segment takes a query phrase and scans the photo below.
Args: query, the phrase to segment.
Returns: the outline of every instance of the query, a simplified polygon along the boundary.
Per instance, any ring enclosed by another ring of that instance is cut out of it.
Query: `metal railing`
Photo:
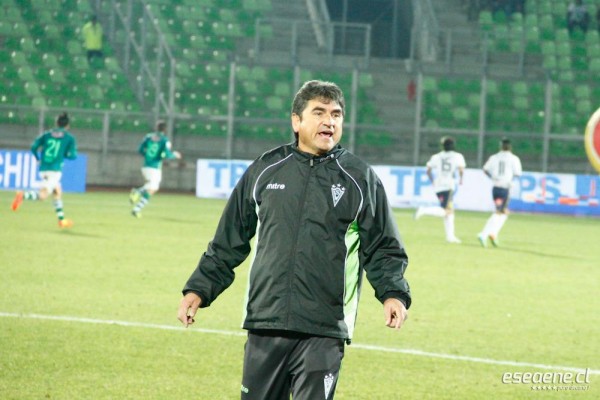
[[[490,149],[490,143],[495,144],[497,139],[503,136],[512,138],[517,153],[521,144],[533,149],[527,154],[520,154],[525,168],[532,171],[555,172],[593,173],[583,150],[583,119],[581,133],[564,131],[555,126],[553,104],[557,102],[554,80],[538,81],[537,106],[528,109],[535,121],[519,132],[498,130],[492,126],[491,118],[494,108],[489,102],[492,81],[483,74],[479,85],[479,103],[470,107],[472,117],[467,125],[457,128],[440,120],[434,127],[427,123],[433,104],[425,89],[423,74],[417,75],[417,86],[414,127],[408,128],[397,122],[360,122],[360,110],[370,106],[360,94],[360,70],[345,71],[353,77],[345,86],[347,112],[345,117],[343,145],[355,154],[374,164],[423,165],[433,151],[437,151],[439,138],[444,135],[451,135],[457,138],[458,148],[463,151],[471,168],[481,166]],[[178,114],[160,114],[162,118],[171,117],[174,122],[173,139],[174,147],[185,150],[189,160],[195,157],[236,158],[252,158],[272,147],[292,139],[288,112],[294,90],[301,84],[302,67],[297,66],[287,82],[290,92],[282,97],[283,103],[277,113],[264,113],[269,96],[249,94],[239,76],[240,68],[253,68],[249,64],[230,63],[228,70],[227,86],[222,94],[225,103],[221,109],[200,116],[193,107]],[[66,109],[72,116],[72,128],[84,148],[98,153],[100,168],[111,169],[110,154],[122,152],[135,152],[137,141],[151,128],[152,113],[138,113],[83,109]],[[12,122],[3,118],[2,124],[10,124],[3,128],[0,145],[27,147],[38,132],[53,126],[55,115],[64,108],[37,108],[26,106],[0,105],[1,115],[17,114]],[[579,158],[556,150],[556,145],[571,146],[581,150]],[[258,106],[247,114],[243,101],[254,97]],[[404,93],[398,93],[397,98],[387,101],[401,105]],[[27,134],[14,124],[30,125]],[[455,94],[456,98],[467,95],[459,90]],[[280,76],[290,69],[281,67]],[[507,79],[503,83],[510,84],[513,80]],[[494,79],[498,87],[501,80]]]
[[[109,21],[109,39],[115,49],[124,70],[134,84],[137,97],[144,109],[151,110],[156,120],[159,114],[165,114],[169,116],[167,121],[168,133],[172,132],[174,122],[172,116],[175,104],[175,80],[176,62],[165,36],[158,24],[158,20],[154,14],[153,6],[142,0],[111,0],[110,13],[102,17]]]
[[[591,173],[591,168],[585,158],[583,147],[583,133],[586,121],[582,122],[581,133],[561,132],[561,128],[555,128],[553,106],[559,99],[555,89],[556,82],[548,77],[544,80],[538,81],[528,80],[530,84],[534,83],[543,84],[543,93],[539,94],[542,106],[538,109],[532,107],[527,110],[520,110],[521,115],[536,115],[538,124],[531,123],[528,128],[521,131],[498,131],[491,127],[490,120],[491,107],[488,103],[490,98],[490,80],[485,74],[481,75],[480,88],[478,95],[479,101],[476,107],[471,107],[477,116],[476,121],[471,127],[455,128],[451,126],[444,126],[444,121],[439,125],[428,127],[424,117],[425,111],[437,106],[427,102],[423,75],[420,71],[417,75],[416,109],[413,156],[413,165],[421,165],[427,156],[427,152],[423,147],[428,138],[450,135],[457,137],[465,137],[476,138],[477,144],[475,154],[470,155],[471,163],[475,162],[477,166],[481,167],[489,150],[485,145],[491,140],[506,136],[513,138],[514,142],[532,144],[542,150],[529,155],[527,168],[538,171],[547,172],[551,170],[557,171],[557,160],[564,157],[568,163],[575,161],[566,154],[558,154],[551,151],[551,143],[581,143],[581,155],[580,166],[574,167],[574,172],[582,172]],[[508,84],[514,83],[512,79],[494,79],[496,83],[503,81]],[[469,94],[455,89],[454,95],[465,97]],[[442,75],[439,79],[448,79],[448,75]],[[433,90],[436,95],[445,90]],[[472,76],[466,76],[465,79],[472,79]]]
[[[371,55],[371,25],[362,23],[349,23],[311,20],[313,21],[290,19],[274,19],[258,18],[256,20],[254,53],[256,58],[260,58],[262,53],[268,50],[282,49],[289,54],[289,63],[295,64],[299,61],[300,53],[303,48],[309,49],[307,54],[302,55],[303,60],[313,58],[317,60],[323,57],[328,57],[330,61],[334,55],[354,56],[368,66]],[[315,39],[312,35],[318,32]],[[314,26],[318,26],[316,32]]]

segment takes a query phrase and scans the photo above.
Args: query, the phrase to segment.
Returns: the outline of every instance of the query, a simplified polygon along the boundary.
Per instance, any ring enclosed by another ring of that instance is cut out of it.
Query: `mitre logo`
[[[285,189],[285,184],[275,183],[269,183],[266,187],[267,190],[281,190]]]

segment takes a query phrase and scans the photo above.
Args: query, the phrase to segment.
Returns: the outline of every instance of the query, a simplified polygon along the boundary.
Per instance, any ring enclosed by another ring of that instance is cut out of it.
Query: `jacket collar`
[[[318,164],[326,161],[336,159],[340,157],[346,150],[339,144],[335,146],[332,150],[325,154],[319,156],[312,154],[304,152],[298,149],[298,145],[297,141],[290,144],[291,148],[296,158],[303,162],[310,162]]]

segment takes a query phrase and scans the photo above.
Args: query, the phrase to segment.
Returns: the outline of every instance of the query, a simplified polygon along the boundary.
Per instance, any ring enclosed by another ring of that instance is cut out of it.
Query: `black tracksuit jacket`
[[[232,192],[222,216],[215,235],[183,290],[184,294],[190,291],[197,293],[202,299],[202,307],[208,307],[234,280],[234,268],[243,262],[251,252],[251,239],[256,236],[250,267],[243,326],[247,330],[265,329],[291,331],[351,340],[355,323],[363,273],[374,288],[376,297],[382,302],[389,297],[399,298],[409,308],[411,299],[409,286],[403,275],[409,262],[382,185],[372,168],[340,146],[320,157],[300,152],[295,143],[282,146],[265,153],[251,164]]]

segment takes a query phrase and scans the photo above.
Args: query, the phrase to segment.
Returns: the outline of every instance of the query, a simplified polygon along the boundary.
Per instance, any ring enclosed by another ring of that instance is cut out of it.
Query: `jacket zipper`
[[[287,310],[286,327],[290,328],[289,327],[289,323],[291,312],[291,303],[293,284],[293,280],[295,265],[296,253],[298,245],[298,242],[302,219],[303,214],[302,213],[307,195],[307,190],[312,174],[314,163],[314,158],[311,158],[309,163],[310,167],[309,173],[305,183],[301,200],[299,208],[298,217],[298,225],[296,231],[296,235],[294,239],[294,246],[292,250],[290,257],[291,261],[291,267],[289,273],[289,282],[288,280],[289,290]]]

